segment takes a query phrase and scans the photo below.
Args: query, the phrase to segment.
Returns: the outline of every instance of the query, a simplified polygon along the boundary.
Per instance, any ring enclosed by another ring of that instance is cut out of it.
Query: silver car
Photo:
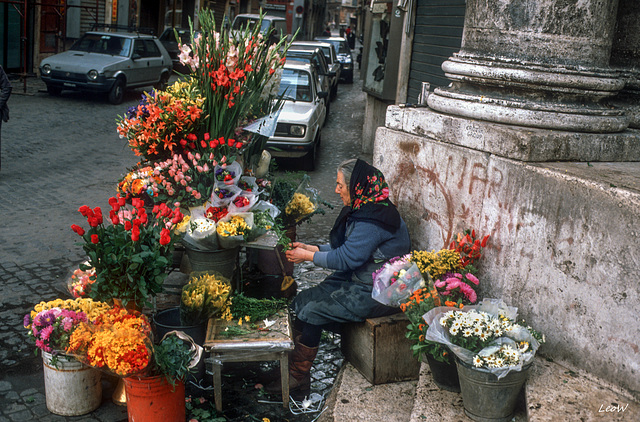
[[[315,41],[293,41],[291,48],[294,49],[299,46],[312,48],[319,47],[324,54],[329,72],[335,74],[335,76],[331,77],[331,87],[330,98],[332,101],[337,97],[338,82],[340,78],[341,64],[338,60],[335,48],[331,43]]]
[[[170,55],[155,36],[133,33],[87,32],[67,51],[45,58],[40,65],[41,78],[45,83],[50,94],[58,95],[65,89],[101,93],[107,93],[109,101],[113,104],[120,104],[123,100],[125,89],[153,85],[160,89],[165,88],[171,75],[172,63]]]
[[[275,135],[268,139],[266,146],[274,157],[286,157],[297,158],[304,157],[306,168],[312,171],[315,167],[316,152],[321,140],[321,129],[326,118],[326,112],[325,101],[328,101],[328,92],[320,90],[315,67],[309,64],[288,58],[284,66],[280,86],[280,93],[285,100],[283,107],[278,118]]]

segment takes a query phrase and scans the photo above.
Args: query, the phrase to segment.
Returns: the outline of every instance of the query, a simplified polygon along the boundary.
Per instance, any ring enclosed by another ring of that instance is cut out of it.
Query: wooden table
[[[226,321],[213,318],[209,320],[204,347],[212,359],[213,363],[213,378],[215,406],[218,411],[222,411],[221,380],[221,371],[223,362],[249,362],[279,360],[280,364],[282,383],[282,395],[284,408],[288,408],[289,396],[288,354],[294,347],[290,325],[289,315],[285,310],[271,317],[271,321],[275,320],[274,324],[265,329],[265,321],[259,321],[256,328],[250,328],[250,323],[243,324],[241,328],[250,331],[249,333],[235,336],[224,334],[229,327],[238,326],[238,321]]]

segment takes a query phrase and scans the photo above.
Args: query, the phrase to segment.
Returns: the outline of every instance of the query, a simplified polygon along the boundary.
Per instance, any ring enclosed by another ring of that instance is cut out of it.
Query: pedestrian
[[[9,108],[7,104],[9,98],[11,94],[12,87],[4,70],[2,66],[0,66],[0,171],[1,169],[1,131],[2,121],[7,122],[9,119]]]
[[[350,29],[352,28],[348,26],[346,34],[347,42],[351,50],[355,49],[355,42],[356,38],[355,31]]]
[[[389,191],[383,175],[379,170],[359,158],[342,162],[337,169],[336,190],[344,205],[330,232],[330,244],[319,246],[295,242],[286,253],[287,260],[296,263],[310,261],[318,266],[334,270],[322,283],[298,293],[291,306],[296,316],[293,325],[295,347],[289,358],[289,390],[308,394],[310,387],[310,369],[316,356],[323,329],[339,333],[343,323],[363,321],[368,318],[384,316],[399,312],[399,308],[389,307],[372,299],[373,278],[372,274],[391,258],[410,253],[410,239],[407,227],[394,204],[388,199]],[[275,393],[280,392],[281,383],[277,381],[267,385],[267,391]]]
[[[328,26],[327,25],[323,33],[322,34],[323,37],[331,37],[331,28]]]

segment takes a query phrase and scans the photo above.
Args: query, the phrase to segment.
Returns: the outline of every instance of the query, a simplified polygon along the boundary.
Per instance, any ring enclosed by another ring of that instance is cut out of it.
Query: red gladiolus
[[[99,241],[99,239],[97,234],[92,234],[91,237],[91,241],[93,244],[97,244]]]
[[[83,236],[85,233],[84,229],[81,227],[75,224],[73,224],[72,226],[71,224],[71,229],[76,233],[81,236]]]

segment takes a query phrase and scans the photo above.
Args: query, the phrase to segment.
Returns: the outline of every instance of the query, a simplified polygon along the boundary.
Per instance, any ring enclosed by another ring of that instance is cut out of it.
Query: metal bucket
[[[101,373],[95,368],[85,365],[74,359],[63,355],[58,355],[56,367],[51,363],[52,355],[43,351],[43,359],[46,405],[50,412],[62,416],[75,416],[87,414],[98,408],[102,400],[102,394]]]
[[[233,278],[236,268],[239,251],[238,247],[229,249],[207,250],[196,249],[185,245],[187,256],[188,256],[192,272],[215,272],[230,280]]]
[[[512,420],[518,396],[526,380],[531,364],[526,366],[520,371],[511,371],[504,377],[499,379],[493,374],[484,369],[473,367],[456,359],[458,373],[465,414],[473,420],[481,422],[506,422]]]

